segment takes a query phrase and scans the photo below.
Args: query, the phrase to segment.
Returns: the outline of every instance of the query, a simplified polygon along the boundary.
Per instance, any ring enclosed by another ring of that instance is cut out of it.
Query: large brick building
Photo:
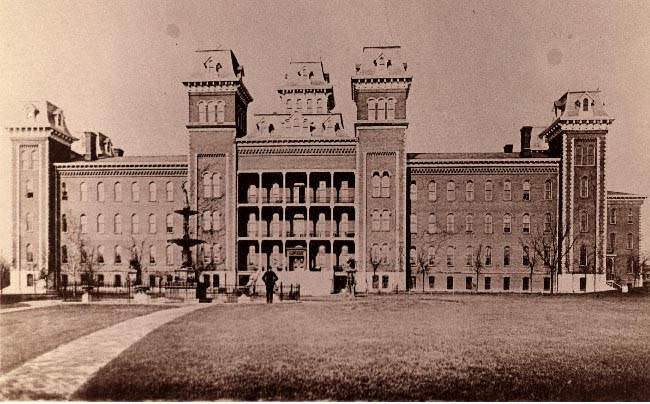
[[[248,104],[254,100],[244,84],[244,70],[230,50],[196,51],[191,61],[198,71],[186,82],[188,156],[131,156],[114,147],[108,137],[98,132],[69,133],[62,110],[48,102],[27,103],[16,122],[6,126],[13,153],[12,289],[39,292],[38,279],[47,273],[52,287],[82,280],[74,253],[84,251],[102,282],[121,284],[129,274],[129,261],[135,252],[144,258],[144,283],[169,282],[179,278],[180,250],[167,240],[181,236],[180,219],[173,211],[185,205],[184,183],[190,205],[200,213],[191,222],[191,234],[206,241],[193,252],[204,266],[202,277],[213,286],[246,284],[266,268],[274,268],[284,283],[299,283],[304,294],[322,295],[340,291],[354,266],[358,289],[374,292],[409,288],[419,290],[542,291],[574,292],[609,289],[614,281],[630,279],[638,254],[641,196],[607,192],[605,171],[607,131],[611,122],[598,91],[567,92],[554,103],[556,119],[546,127],[522,126],[520,151],[507,144],[499,153],[405,153],[405,141],[408,125],[407,101],[412,79],[399,47],[365,47],[350,81],[357,114],[353,127],[346,128],[341,114],[335,112],[334,90],[321,62],[290,62],[277,92],[283,113],[255,114],[248,129]]]

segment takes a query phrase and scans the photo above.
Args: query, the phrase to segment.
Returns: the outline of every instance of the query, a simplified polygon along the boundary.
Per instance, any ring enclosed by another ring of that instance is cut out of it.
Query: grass
[[[39,308],[0,314],[0,374],[5,373],[17,367],[23,363],[55,348],[60,345],[125,320],[153,312],[164,308],[159,306],[123,305],[58,305],[45,308]]]
[[[128,349],[86,382],[73,398],[81,400],[291,400],[650,400],[650,295],[549,296],[487,295],[439,295],[423,296],[385,296],[334,302],[308,302],[284,305],[210,306],[162,326]]]
[[[0,309],[5,309],[22,308],[29,307],[30,305],[26,303],[22,302],[17,302],[19,303],[9,303],[0,305]]]

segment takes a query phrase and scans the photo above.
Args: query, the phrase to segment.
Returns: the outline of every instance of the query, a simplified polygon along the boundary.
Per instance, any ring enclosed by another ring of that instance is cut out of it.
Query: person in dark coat
[[[263,282],[264,281],[266,289],[266,297],[267,303],[272,303],[275,284],[278,279],[278,277],[273,270],[269,268],[262,277]]]

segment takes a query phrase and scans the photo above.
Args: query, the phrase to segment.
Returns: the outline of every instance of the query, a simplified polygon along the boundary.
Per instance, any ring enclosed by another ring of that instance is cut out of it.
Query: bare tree
[[[529,256],[534,255],[541,260],[548,269],[551,281],[550,288],[550,294],[554,293],[556,275],[572,249],[573,249],[576,239],[571,237],[570,229],[568,225],[564,226],[560,232],[556,223],[552,223],[547,227],[537,228],[528,238],[528,245],[532,250]]]
[[[130,255],[129,262],[129,268],[133,269],[136,273],[136,278],[134,284],[134,286],[142,285],[142,273],[146,267],[146,263],[144,259],[144,255],[145,239],[141,240],[140,242],[136,241],[135,237],[132,237],[132,242],[129,248]]]
[[[479,284],[479,277],[481,272],[484,265],[482,258],[483,258],[483,248],[482,243],[478,243],[480,244],[474,249],[473,253],[472,262],[472,266],[476,275],[476,287],[475,285],[476,292],[478,292]]]
[[[422,289],[424,293],[426,276],[430,272],[432,268],[438,265],[444,243],[448,240],[449,234],[445,231],[442,232],[436,231],[432,233],[426,232],[423,237],[424,242],[420,251],[416,255],[416,272],[422,275]]]
[[[547,263],[545,256],[544,233],[531,235],[533,236],[529,238],[520,238],[519,241],[523,251],[523,264],[529,268],[529,280],[530,284],[529,289],[530,293],[533,293],[533,277],[535,268],[539,262]],[[542,252],[538,255],[537,251]]]
[[[633,260],[633,265],[632,269],[635,285],[637,284],[637,281],[641,280],[641,284],[644,278],[648,274],[646,273],[647,269],[646,267],[649,261],[650,261],[650,257],[645,253],[639,253]]]
[[[75,283],[78,273],[81,277],[82,285],[89,287],[94,286],[95,268],[98,257],[98,252],[96,247],[89,243],[81,226],[75,219],[71,218],[68,225],[68,236],[65,240],[70,248],[67,249],[67,260],[68,272],[72,272]]]

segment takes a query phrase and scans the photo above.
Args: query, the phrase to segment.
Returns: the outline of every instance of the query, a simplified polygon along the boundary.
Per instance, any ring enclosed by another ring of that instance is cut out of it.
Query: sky
[[[500,151],[505,143],[518,144],[521,125],[548,125],[553,117],[553,101],[569,90],[601,90],[609,114],[615,118],[607,139],[607,189],[650,195],[650,67],[650,2],[646,1],[392,1],[167,1],[0,1],[0,126],[4,126],[23,100],[49,100],[63,109],[71,131],[96,130],[103,132],[129,155],[186,154],[187,93],[181,83],[193,72],[187,57],[196,49],[231,48],[245,69],[245,84],[254,98],[248,114],[281,111],[276,89],[290,60],[321,59],[333,82],[337,112],[343,113],[346,130],[353,130],[354,109],[349,82],[364,45],[400,45],[413,80],[408,106],[407,150],[437,152]],[[0,136],[0,158],[6,168],[0,175],[0,209],[0,233],[10,233],[10,157],[6,133]],[[650,252],[650,199],[643,208],[643,249]],[[10,255],[9,236],[0,239],[0,255]]]

